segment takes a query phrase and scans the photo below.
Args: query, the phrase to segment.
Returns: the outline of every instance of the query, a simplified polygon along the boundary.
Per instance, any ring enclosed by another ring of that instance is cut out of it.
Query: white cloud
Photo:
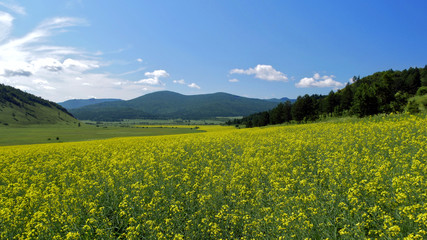
[[[7,77],[24,76],[37,76],[43,74],[43,72],[57,72],[64,71],[68,73],[72,71],[82,73],[88,70],[100,67],[99,66],[96,61],[84,60],[77,60],[68,58],[61,63],[58,59],[47,57],[49,58],[39,58],[29,62],[12,62],[0,61],[3,64],[0,68],[0,75]]]
[[[46,55],[50,56],[54,55],[57,56],[76,55],[83,55],[84,53],[72,47],[60,46],[50,46],[42,45],[40,46],[31,46],[31,51],[36,54],[39,55]],[[95,56],[98,53],[94,53]]]
[[[48,90],[54,90],[57,89],[51,86],[43,85],[42,88]]]
[[[160,80],[157,78],[149,78],[145,79],[142,79],[136,82],[139,83],[153,85],[158,85],[162,84]]]
[[[142,79],[136,82],[139,83],[153,85],[165,85],[160,81],[159,77],[160,78],[168,77],[170,75],[164,70],[156,70],[152,72],[147,72],[143,75],[150,78],[144,79]]]
[[[44,84],[48,84],[48,81],[41,79],[35,79],[31,81],[36,84],[42,84],[40,85]]]
[[[143,61],[143,59],[139,58],[137,59],[136,60],[136,61],[142,63]]]
[[[191,88],[193,88],[200,89],[200,85],[199,87],[196,83],[187,84],[184,79],[179,79],[181,80],[173,80],[173,83],[177,84],[186,85]]]
[[[179,84],[183,84],[183,85],[187,83],[183,80],[185,79],[181,79],[179,80],[173,80],[173,83]]]
[[[119,74],[118,76],[123,76],[132,74],[140,72],[146,69],[146,67],[141,67],[135,70],[130,71],[123,73]]]
[[[51,58],[41,58],[33,61],[31,63],[35,69],[39,70],[40,69],[45,69],[52,72],[61,71],[63,68],[63,64],[59,61],[57,59]]]
[[[68,58],[63,62],[63,66],[68,69],[75,71],[83,72],[92,69],[100,67],[96,61],[84,60],[77,60]]]
[[[336,88],[344,86],[343,85],[343,84],[334,80],[332,80],[336,77],[333,75],[328,76],[326,75],[322,76],[321,77],[319,73],[315,73],[313,77],[307,78],[302,78],[299,82],[294,85],[299,88],[318,87],[332,87]]]
[[[66,4],[66,7],[71,9],[74,8],[79,7],[83,7],[84,5],[82,0],[68,0]]]
[[[31,87],[20,85],[16,85],[15,88],[17,88],[23,91],[27,91],[26,92],[33,90]]]
[[[233,79],[228,80],[228,81],[233,83],[238,82],[239,82],[239,80],[235,78]]]
[[[163,77],[167,77],[170,75],[164,70],[156,70],[152,72],[146,72],[144,75],[148,77],[158,78]]]
[[[56,17],[54,18],[48,19],[42,22],[36,29],[37,31],[44,32],[49,35],[53,33],[52,30],[57,29],[61,29],[62,32],[65,31],[65,28],[75,26],[81,26],[86,24],[86,21],[82,19],[78,18],[64,17]]]
[[[196,83],[192,83],[186,86],[189,86],[187,87],[193,88],[200,89],[200,85],[199,87]]]
[[[71,27],[87,26],[88,24],[83,19],[59,17],[48,19],[39,24],[32,30],[20,36],[11,36],[14,21],[12,14],[0,12],[0,83],[9,85],[53,101],[63,101],[68,99],[93,97],[102,98],[108,98],[112,97],[124,99],[131,99],[153,91],[164,90],[164,86],[159,79],[170,76],[164,69],[145,73],[146,79],[142,79],[140,83],[120,78],[124,75],[140,72],[143,68],[119,75],[108,73],[97,73],[93,70],[100,69],[110,63],[101,59],[102,52],[97,49],[93,53],[82,50],[73,46],[66,46],[53,42],[52,35],[64,33]],[[0,7],[5,5],[0,3]]]
[[[86,25],[85,20],[74,18],[65,18],[61,17],[48,19],[44,21],[33,29],[22,36],[10,36],[11,30],[13,26],[13,17],[7,13],[0,12],[0,82],[24,90],[41,97],[54,101],[62,101],[71,98],[84,98],[88,96],[95,95],[99,97],[109,97],[113,96],[125,98],[141,96],[141,90],[135,83],[121,79],[111,77],[110,74],[97,74],[89,72],[106,64],[101,63],[98,58],[94,58],[95,54],[88,53],[71,46],[61,46],[53,44],[49,44],[52,35],[65,32],[69,27]],[[113,84],[117,82],[124,82],[120,86]],[[153,90],[157,88],[147,88]]]
[[[34,46],[34,44],[42,42],[55,33],[55,30],[61,30],[58,32],[64,32],[66,28],[74,26],[78,26],[83,24],[84,20],[76,18],[52,18],[45,21],[38,26],[32,31],[25,35],[24,37],[11,39],[7,43],[0,46],[0,53],[2,56],[5,52],[9,55],[13,55],[14,59],[24,60],[26,58],[35,58],[39,55],[32,55],[31,53],[38,48],[42,46]],[[57,46],[52,47],[53,49],[49,51],[49,46],[44,46],[44,51],[38,53],[49,55],[58,56],[57,50]]]
[[[14,12],[19,14],[24,15],[26,14],[26,12],[24,8],[18,5],[9,3],[0,2],[0,6],[2,6]]]
[[[8,35],[3,37],[9,40],[5,44],[0,44],[0,67],[1,65],[0,73],[6,70],[15,71],[25,70],[30,71],[29,69],[23,69],[25,68],[33,63],[38,64],[49,59],[50,63],[53,59],[58,62],[62,60],[67,55],[77,55],[82,56],[84,53],[73,48],[69,47],[53,46],[48,46],[39,43],[45,42],[53,33],[56,30],[71,26],[74,26],[82,21],[72,18],[55,18],[46,21],[24,36],[19,38],[13,38]],[[32,72],[35,69],[31,69]]]
[[[0,11],[0,42],[8,36],[10,32],[14,18],[8,13]]]
[[[289,79],[288,78],[285,74],[275,69],[270,65],[263,65],[259,64],[254,68],[250,68],[245,70],[243,69],[232,69],[229,74],[238,74],[255,75],[255,78],[268,81],[281,81],[285,82]]]

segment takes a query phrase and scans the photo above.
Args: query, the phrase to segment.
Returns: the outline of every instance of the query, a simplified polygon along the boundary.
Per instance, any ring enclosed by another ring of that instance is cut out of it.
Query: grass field
[[[85,142],[0,147],[0,239],[312,239],[422,239],[427,237],[427,121],[425,115],[414,116],[403,114],[360,119],[347,122],[330,122],[248,129],[209,126],[205,133],[162,136],[118,138]]]
[[[103,139],[118,137],[141,136],[171,135],[176,134],[192,133],[201,132],[201,130],[197,130],[194,126],[183,127],[149,126],[143,128],[125,127],[102,125],[98,127],[90,125],[83,125],[80,127],[64,125],[41,125],[19,126],[9,127],[11,126],[0,126],[0,146],[12,145],[33,144],[45,143],[64,142],[86,141],[90,140]]]
[[[176,125],[183,126],[188,125],[186,126],[203,125],[219,125],[223,124],[229,120],[238,119],[243,117],[216,117],[218,118],[206,119],[194,120],[172,119],[125,119],[121,121],[117,122],[102,122],[102,124],[113,126],[123,126],[144,125]],[[96,121],[84,120],[83,122],[88,124],[95,125],[98,123]]]

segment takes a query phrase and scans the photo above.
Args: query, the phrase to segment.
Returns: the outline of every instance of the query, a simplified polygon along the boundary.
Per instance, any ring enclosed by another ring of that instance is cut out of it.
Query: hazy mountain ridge
[[[296,101],[296,99],[292,99],[285,97],[281,98],[276,98],[266,99],[267,101],[279,103],[289,101],[292,103]]]
[[[41,98],[12,87],[0,84],[0,124],[7,125],[44,124],[67,123],[76,123],[78,122],[66,109],[59,105]]]
[[[62,102],[59,102],[58,104],[67,109],[74,109],[79,108],[90,105],[97,104],[105,102],[122,101],[124,100],[119,99],[110,98],[102,99],[98,99],[93,98],[89,99],[73,99]]]
[[[115,121],[123,119],[152,118],[166,119],[171,118],[196,119],[211,118],[221,116],[242,116],[261,111],[268,110],[275,107],[277,103],[272,101],[243,97],[221,92],[209,94],[191,95],[185,95],[169,91],[161,91],[150,93],[134,99],[126,101],[105,102],[76,109],[70,109],[70,112],[79,119],[101,121]]]

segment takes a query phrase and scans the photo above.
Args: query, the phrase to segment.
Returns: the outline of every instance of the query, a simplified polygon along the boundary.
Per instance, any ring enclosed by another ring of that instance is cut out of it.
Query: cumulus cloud
[[[159,78],[169,77],[168,76],[170,75],[164,70],[156,70],[152,72],[146,72],[144,75],[149,78],[139,80],[139,81],[136,82],[138,83],[153,85],[163,85],[165,84],[161,82]]]
[[[307,78],[309,77],[303,78],[300,81],[294,85],[299,88],[318,87],[332,87],[336,88],[344,86],[343,85],[343,84],[334,80],[335,76],[333,75],[328,76],[326,75],[322,76],[321,77],[319,73],[315,73],[313,77]]]
[[[228,81],[233,83],[238,82],[239,82],[239,80],[235,78],[233,79],[229,79]]]
[[[193,83],[186,85],[191,88],[193,88],[200,89],[200,85],[199,87],[196,83]]]
[[[243,69],[232,69],[229,74],[240,74],[251,75],[255,75],[255,78],[268,81],[281,81],[285,82],[289,79],[288,78],[285,74],[275,69],[270,65],[263,65],[259,64],[254,68],[250,68],[245,70]]]
[[[139,83],[153,85],[159,85],[163,83],[157,78],[149,78],[145,79],[142,79],[136,82]]]
[[[167,77],[170,75],[164,70],[156,70],[152,72],[146,72],[144,75],[148,77],[158,78],[163,77]]]
[[[139,58],[137,59],[136,60],[136,61],[142,63],[143,61],[143,59]]]

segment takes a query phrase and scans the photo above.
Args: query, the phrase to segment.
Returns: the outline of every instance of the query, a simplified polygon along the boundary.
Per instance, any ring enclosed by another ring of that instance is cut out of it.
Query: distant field
[[[172,119],[124,119],[123,121],[109,122],[99,122],[87,120],[83,120],[84,123],[94,125],[98,124],[107,125],[113,125],[118,126],[129,125],[127,126],[136,125],[189,125],[187,126],[196,125],[218,125],[223,124],[229,120],[232,120],[238,118],[243,118],[241,117],[216,117],[218,118],[206,119],[194,120]]]
[[[144,136],[171,135],[178,134],[202,132],[194,127],[181,128],[163,127],[149,127],[144,128],[124,127],[99,125],[99,127],[83,125],[79,127],[64,125],[38,125],[34,126],[10,127],[7,126],[0,127],[0,146],[14,145],[33,144],[46,143],[65,142],[84,141],[100,139],[105,139],[119,137]]]

